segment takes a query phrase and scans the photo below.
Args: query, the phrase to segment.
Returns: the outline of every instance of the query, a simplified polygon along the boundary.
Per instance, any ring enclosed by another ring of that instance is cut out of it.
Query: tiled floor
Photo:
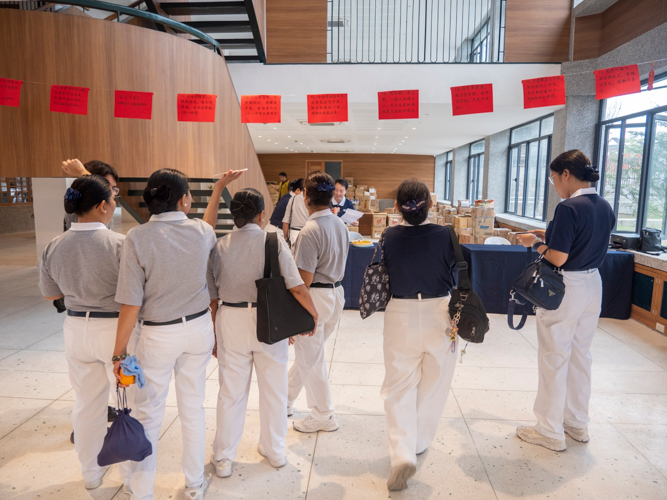
[[[356,311],[345,311],[338,332],[330,339],[327,349],[333,398],[342,425],[337,432],[308,435],[288,430],[286,468],[273,470],[255,451],[259,426],[257,385],[252,383],[244,436],[231,478],[212,478],[207,499],[297,499],[320,500],[353,499],[502,499],[519,497],[537,499],[667,499],[667,338],[633,321],[601,320],[593,347],[594,371],[589,444],[581,444],[567,439],[568,451],[557,453],[523,443],[515,435],[516,425],[533,422],[532,408],[537,382],[535,324],[530,320],[522,332],[509,331],[502,316],[492,316],[492,329],[483,345],[469,346],[461,364],[457,365],[452,389],[434,445],[419,459],[418,470],[407,491],[388,494],[385,485],[389,467],[385,422],[380,387],[383,378],[382,351],[382,313],[362,322]],[[0,245],[0,499],[121,499],[118,467],[113,467],[99,490],[85,491],[73,446],[69,443],[73,398],[63,353],[62,316],[39,295],[31,236],[0,237]],[[169,397],[159,450],[155,499],[179,499],[184,487],[180,464],[181,435],[173,391]],[[206,404],[209,444],[214,436],[217,371],[213,360],[209,369]],[[304,394],[296,403],[297,412],[307,410]]]

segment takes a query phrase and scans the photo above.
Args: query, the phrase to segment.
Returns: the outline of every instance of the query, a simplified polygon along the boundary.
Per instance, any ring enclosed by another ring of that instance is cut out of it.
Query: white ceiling
[[[238,95],[282,94],[282,124],[248,124],[257,153],[317,152],[384,153],[436,155],[553,112],[561,106],[524,110],[521,80],[560,74],[560,64],[416,64],[410,65],[368,64],[275,65],[237,64],[228,66]],[[331,126],[312,126],[307,124],[306,95],[322,93],[348,93],[348,122]],[[452,117],[450,86],[454,86],[493,83],[494,113]],[[420,118],[413,120],[378,120],[377,91],[420,89]],[[338,139],[348,141],[342,144],[328,144],[321,141]]]

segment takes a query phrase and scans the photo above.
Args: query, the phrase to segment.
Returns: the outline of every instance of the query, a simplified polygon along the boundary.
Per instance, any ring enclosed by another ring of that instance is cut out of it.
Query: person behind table
[[[433,441],[450,391],[456,360],[457,340],[452,331],[448,309],[451,291],[454,286],[454,272],[457,263],[449,231],[445,227],[429,223],[427,219],[432,203],[428,186],[415,179],[402,181],[397,190],[395,209],[404,217],[401,225],[387,228],[384,239],[384,254],[392,296],[384,314],[383,342],[385,376],[381,391],[387,420],[391,470],[387,485],[390,491],[401,490],[407,487],[407,481],[416,471],[417,456],[425,452]]]
[[[600,180],[599,171],[580,150],[571,150],[560,155],[551,162],[549,179],[563,200],[557,206],[552,220],[545,231],[538,231],[518,236],[525,247],[532,247],[543,255],[546,261],[562,271],[565,293],[560,307],[552,312],[539,307],[536,314],[539,380],[534,410],[538,423],[534,426],[517,427],[517,434],[520,439],[556,451],[564,451],[566,447],[565,433],[578,442],[588,442],[589,404],[591,393],[591,373],[592,359],[590,350],[601,311],[602,283],[598,270],[605,258],[611,232],[615,225],[615,216],[609,203],[599,196],[591,184]]]
[[[152,499],[157,462],[158,439],[171,377],[175,373],[175,388],[183,441],[182,465],[185,477],[185,497],[190,500],[201,500],[208,484],[204,476],[205,454],[205,414],[203,406],[205,391],[206,370],[214,343],[213,325],[208,311],[210,300],[207,288],[206,275],[209,254],[217,240],[212,227],[200,219],[187,219],[192,202],[187,177],[178,170],[162,169],[153,173],[148,180],[143,196],[151,216],[148,222],[128,231],[122,255],[116,298],[121,305],[113,362],[117,381],[120,360],[126,356],[128,341],[138,319],[138,340],[134,353],[146,379],[146,386],[138,391],[134,386],[130,395],[133,417],[140,421],[152,446],[152,454],[141,462],[130,462],[130,489],[135,500]],[[216,186],[231,180],[226,174]]]
[[[303,192],[290,198],[282,222],[283,234],[285,239],[291,247],[295,244],[301,230],[307,222],[309,217],[309,213],[304,200],[304,194]]]
[[[302,193],[303,187],[303,179],[302,178],[289,182],[289,196],[284,196],[276,203],[270,219],[270,225],[280,229],[283,229],[283,219],[285,215],[287,206],[290,200],[294,197]],[[283,234],[281,230],[280,234]]]
[[[107,179],[113,192],[114,197],[118,197],[120,192],[117,186],[119,179],[118,173],[112,166],[97,160],[89,161],[84,165],[77,159],[63,161],[62,169],[69,175],[76,177],[80,177],[84,175],[98,175]],[[67,212],[64,217],[64,231],[70,230],[71,224],[78,222],[78,217],[76,213],[69,214]],[[107,225],[110,229],[111,222]]]
[[[334,194],[330,206],[334,214],[340,217],[349,209],[353,209],[354,207],[352,201],[346,198],[346,194],[348,186],[348,182],[344,179],[339,179],[335,181],[335,187]]]
[[[283,198],[289,191],[289,183],[287,175],[285,172],[280,172],[279,175],[279,181],[280,181],[278,194],[278,198],[279,200]]]
[[[310,413],[306,418],[293,421],[294,428],[300,432],[335,431],[339,426],[332,403],[324,353],[325,344],[339,322],[344,303],[344,292],[341,281],[344,275],[350,239],[349,232],[343,222],[329,210],[334,188],[334,181],[327,173],[312,172],[304,182],[305,200],[310,216],[294,246],[294,259],[305,284],[309,287],[318,315],[316,330],[313,336],[292,337],[295,348],[295,362],[289,371],[288,415],[293,414],[293,404],[301,390],[305,385]]]
[[[40,269],[40,290],[48,301],[63,297],[67,312],[63,327],[66,357],[70,379],[76,398],[72,414],[73,425],[76,436],[75,447],[82,469],[85,487],[90,490],[99,487],[108,468],[98,466],[97,461],[107,430],[108,403],[110,391],[109,375],[113,368],[111,361],[113,353],[120,306],[114,299],[117,284],[121,251],[126,236],[111,231],[107,228],[116,207],[113,191],[107,179],[97,175],[88,175],[75,180],[65,194],[64,209],[69,214],[76,214],[77,218],[71,225],[70,230],[51,241],[43,252]]]
[[[215,324],[219,379],[220,385],[217,406],[217,424],[211,459],[218,477],[229,477],[232,473],[232,465],[242,438],[251,378],[254,364],[259,388],[259,405],[260,427],[258,453],[267,459],[271,466],[279,468],[286,464],[285,447],[288,424],[285,408],[287,404],[287,370],[289,345],[287,340],[270,345],[257,341],[257,290],[256,281],[264,277],[266,231],[261,228],[265,215],[263,197],[257,190],[247,188],[235,193],[230,205],[235,227],[232,232],[219,239],[210,256],[208,268],[208,279],[211,309]],[[285,280],[285,285],[304,308],[317,320],[317,313],[309,292],[298,271],[288,247],[284,241],[278,240],[280,271]],[[216,210],[220,199],[212,197],[209,206]],[[216,224],[213,217],[208,223]]]

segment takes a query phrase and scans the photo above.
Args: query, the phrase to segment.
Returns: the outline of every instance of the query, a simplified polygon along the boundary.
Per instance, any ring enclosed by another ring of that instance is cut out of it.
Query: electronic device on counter
[[[614,248],[626,249],[635,250],[639,248],[641,241],[641,235],[637,233],[621,232],[611,233],[611,246]]]

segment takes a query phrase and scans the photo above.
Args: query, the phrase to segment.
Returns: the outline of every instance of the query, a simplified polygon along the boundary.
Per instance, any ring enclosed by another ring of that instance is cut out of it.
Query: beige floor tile
[[[533,405],[535,400],[536,392],[530,391],[510,391],[458,389],[456,387],[453,391],[465,419],[510,420],[518,420],[531,421],[535,419],[533,412]]]
[[[667,372],[651,372],[611,371],[593,371],[592,376],[592,387],[593,393],[618,393],[641,394],[667,394]]]
[[[308,494],[308,500],[369,499],[419,499],[444,498],[491,499],[495,497],[464,421],[459,419],[443,419],[434,442],[428,451],[418,459],[418,472],[409,482],[407,491],[389,493],[385,487],[390,469],[388,446],[384,419],[373,416],[344,415],[339,417],[342,426],[334,433],[319,433]]]
[[[52,304],[42,303],[24,311],[20,311],[4,317],[0,323],[0,348],[17,349],[24,349],[44,339],[54,333],[62,329],[64,317],[58,314]]]
[[[71,387],[68,374],[64,373],[28,372],[29,371],[14,372],[1,370],[0,373],[0,397],[10,397],[44,399],[56,399],[64,395]]]
[[[2,360],[20,351],[14,349],[0,349],[0,360]]]
[[[55,373],[68,373],[68,367],[64,352],[58,351],[22,350],[0,361],[0,370],[25,371]]]
[[[476,389],[501,390],[536,391],[538,382],[538,372],[537,368],[507,368],[485,367],[467,366],[467,362],[466,355],[462,364],[457,364],[454,374],[452,388],[457,389]]]
[[[657,468],[667,477],[667,425],[648,425],[626,424],[614,424],[614,426],[653,466]]]
[[[470,344],[466,347],[462,340],[458,350],[466,349],[462,365],[469,367],[500,367],[523,368],[537,368],[537,353],[535,348],[518,332],[510,330],[507,325],[497,320],[498,315],[491,315],[492,320],[491,329],[485,336],[484,342],[480,344]]]
[[[0,440],[17,427],[27,421],[54,401],[47,399],[34,399],[12,398],[1,397],[0,400]]]
[[[4,296],[0,301],[0,319],[13,314],[24,311],[44,302],[44,298],[34,297],[26,297]]]
[[[625,321],[606,318],[601,318],[597,326],[620,341],[639,352],[659,365],[663,368],[667,370],[667,336],[664,335],[634,320]]]
[[[577,498],[589,500],[630,499],[657,499],[667,497],[667,479],[634,449],[622,435],[609,424],[592,424],[589,428],[592,440],[586,445],[567,438],[567,452],[557,453],[538,446],[527,444],[516,437],[516,427],[523,422],[472,420],[468,424],[495,491],[499,499],[514,499],[519,497],[529,499],[560,499],[569,500]]]
[[[337,339],[333,356],[333,361],[351,362],[360,363],[376,363],[381,364],[384,362],[383,357],[383,346],[382,337],[378,335],[369,334],[367,335],[350,336],[340,335]]]
[[[42,340],[31,345],[26,349],[31,350],[61,351],[63,352],[65,351],[64,338],[64,334],[62,330],[50,335]]]
[[[598,412],[606,421],[615,424],[642,424],[667,425],[667,396],[663,395],[643,394],[625,394],[600,393],[592,395],[590,404],[591,408]]]
[[[330,377],[330,383],[340,385],[356,385],[381,386],[383,382],[385,374],[384,365],[375,363],[370,364],[358,363],[351,363],[334,361],[331,368]]]

